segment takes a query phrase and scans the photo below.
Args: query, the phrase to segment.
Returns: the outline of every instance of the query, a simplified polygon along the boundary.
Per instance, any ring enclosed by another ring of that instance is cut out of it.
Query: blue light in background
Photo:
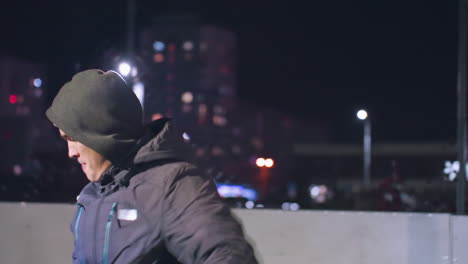
[[[38,88],[40,88],[42,84],[42,80],[39,78],[37,78],[33,80],[33,85]]]
[[[153,44],[153,47],[155,51],[163,51],[165,47],[165,44],[163,42],[159,41],[155,41]]]
[[[217,184],[217,189],[220,196],[224,198],[245,198],[249,200],[249,201],[253,201],[256,200],[257,196],[257,192],[254,190],[250,188],[245,187],[241,185],[219,184]]]

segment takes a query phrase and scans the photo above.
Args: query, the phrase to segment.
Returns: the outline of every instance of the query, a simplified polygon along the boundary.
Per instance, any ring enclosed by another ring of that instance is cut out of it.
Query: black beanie
[[[49,120],[73,139],[96,151],[114,164],[119,162],[126,157],[143,133],[143,112],[139,100],[120,75],[113,71],[104,72],[100,70],[94,69],[77,73],[70,82],[66,83],[60,90],[46,114]]]

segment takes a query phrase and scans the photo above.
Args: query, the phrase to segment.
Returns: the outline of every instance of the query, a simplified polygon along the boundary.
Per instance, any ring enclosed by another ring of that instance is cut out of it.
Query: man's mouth
[[[86,163],[81,163],[82,170],[84,171],[86,167]]]

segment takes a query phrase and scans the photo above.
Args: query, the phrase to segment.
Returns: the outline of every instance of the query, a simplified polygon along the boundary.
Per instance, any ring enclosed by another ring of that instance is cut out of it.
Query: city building
[[[204,24],[198,16],[189,14],[173,14],[155,17],[152,24],[140,30],[135,51],[131,54],[123,54],[116,49],[109,49],[102,57],[104,68],[117,70],[122,74],[133,89],[143,106],[145,123],[164,117],[174,118],[178,135],[193,147],[194,162],[218,183],[243,184],[258,191],[257,199],[262,200],[286,195],[286,186],[293,185],[291,172],[295,165],[292,153],[292,143],[297,140],[322,141],[328,133],[325,125],[317,121],[303,120],[273,108],[264,107],[252,102],[241,101],[238,97],[238,70],[239,48],[237,34],[217,25]],[[257,162],[259,158],[272,163],[270,166]]]
[[[20,164],[25,163],[33,151],[39,151],[42,149],[50,148],[51,133],[50,126],[46,120],[44,113],[45,109],[45,100],[46,66],[28,61],[8,56],[2,56],[0,60],[0,150],[0,167],[2,172],[21,174],[22,170]]]
[[[138,53],[142,63],[138,67],[138,75],[132,79],[134,90],[144,87],[144,96],[142,102],[145,113],[145,120],[149,121],[164,117],[174,118],[182,136],[194,146],[195,162],[217,181],[250,184],[264,189],[274,169],[259,169],[254,162],[259,157],[274,157],[278,153],[286,154],[287,144],[291,142],[288,137],[283,137],[282,131],[287,129],[290,124],[273,121],[282,119],[279,114],[256,106],[240,103],[237,97],[237,74],[238,42],[235,33],[218,26],[203,24],[197,16],[186,15],[158,16],[152,25],[141,33]],[[273,130],[272,125],[278,127]]]
[[[171,117],[175,119],[177,125],[186,141],[190,141],[194,146],[195,155],[200,163],[211,163],[212,172],[216,175],[223,172],[219,168],[225,157],[233,154],[230,141],[234,128],[230,118],[236,104],[236,68],[237,40],[233,33],[218,27],[210,25],[203,25],[198,17],[187,15],[180,16],[166,16],[158,17],[151,26],[141,33],[139,53],[144,65],[139,71],[138,78],[135,82],[144,85],[145,94],[143,103],[146,122],[163,117]]]

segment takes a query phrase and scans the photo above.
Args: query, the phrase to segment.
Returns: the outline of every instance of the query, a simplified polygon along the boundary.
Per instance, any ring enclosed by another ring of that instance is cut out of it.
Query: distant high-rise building
[[[219,27],[207,25],[202,25],[197,17],[189,16],[168,16],[158,18],[151,27],[144,31],[141,38],[141,50],[145,63],[146,68],[143,73],[145,82],[146,98],[144,105],[147,120],[151,120],[161,115],[182,117],[193,120],[199,124],[212,123],[216,125],[223,126],[226,122],[224,115],[227,109],[234,106],[236,82],[236,68],[237,41],[233,33]]]
[[[11,165],[23,162],[26,158],[33,148],[46,148],[50,134],[50,130],[46,123],[44,114],[45,106],[45,90],[46,66],[11,57],[0,57],[0,161],[0,167],[11,167]]]
[[[144,63],[144,68],[139,71],[139,79],[133,83],[141,83],[145,88],[144,109],[146,122],[163,117],[172,117],[176,119],[178,127],[185,132],[186,139],[190,138],[195,145],[195,154],[202,163],[203,157],[215,166],[223,166],[226,157],[233,154],[231,136],[236,131],[230,119],[235,107],[237,78],[236,74],[237,58],[237,40],[234,33],[216,26],[202,24],[196,16],[165,16],[156,18],[152,26],[143,31],[140,40],[140,53]]]
[[[139,41],[138,58],[138,75],[130,79],[135,90],[141,90],[143,86],[145,95],[143,102],[146,122],[163,117],[173,117],[181,130],[179,135],[194,145],[196,163],[207,171],[215,180],[251,184],[263,193],[259,196],[265,197],[269,182],[286,183],[291,163],[289,159],[292,148],[293,131],[295,126],[291,118],[275,110],[262,108],[254,104],[239,103],[237,99],[237,74],[238,42],[235,33],[218,26],[203,24],[197,16],[159,16],[151,26],[142,31]],[[273,158],[277,162],[274,168],[258,168],[255,162],[258,157]]]
[[[41,114],[39,110],[44,110],[44,100],[45,96],[44,91],[44,82],[46,71],[46,67],[40,64],[36,64],[24,60],[20,60],[12,57],[0,57],[0,116],[4,117],[9,116],[13,116],[17,117],[24,116],[31,116],[35,117]]]

